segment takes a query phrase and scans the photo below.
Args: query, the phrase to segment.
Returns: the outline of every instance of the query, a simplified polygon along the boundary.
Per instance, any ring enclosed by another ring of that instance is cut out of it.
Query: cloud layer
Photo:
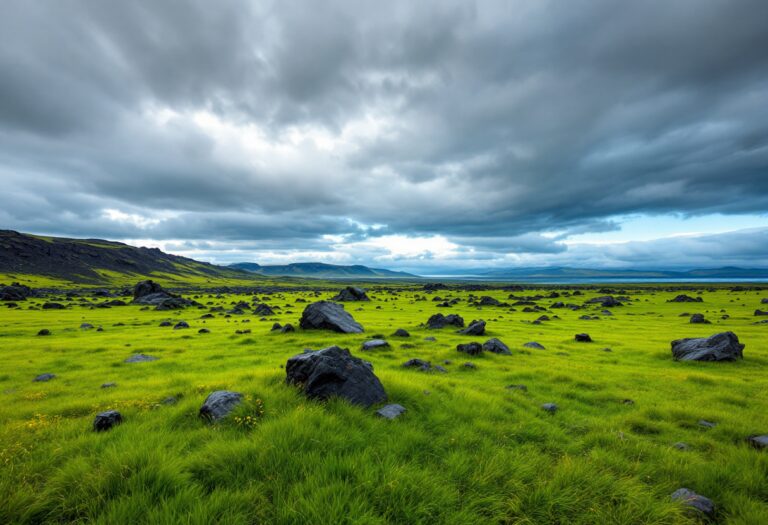
[[[227,261],[227,251],[249,246],[250,254],[275,259],[309,256],[416,266],[444,256],[477,264],[530,260],[580,262],[585,249],[563,242],[573,235],[619,229],[616,217],[628,214],[765,214],[768,202],[768,4],[760,0],[694,0],[618,3],[606,0],[562,2],[327,2],[321,7],[303,2],[157,2],[31,2],[10,0],[0,6],[0,179],[5,197],[0,224],[26,232],[168,242],[181,249],[211,242],[207,257]],[[603,249],[588,260],[632,265],[648,255],[638,245]],[[722,250],[754,255],[736,234],[719,238]],[[708,254],[675,257],[667,265],[717,263]],[[407,248],[413,241],[436,250]]]

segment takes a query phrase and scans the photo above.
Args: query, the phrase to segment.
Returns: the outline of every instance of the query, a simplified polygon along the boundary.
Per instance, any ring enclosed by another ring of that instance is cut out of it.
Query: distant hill
[[[123,243],[96,239],[75,239],[39,236],[0,229],[0,274],[9,276],[18,275],[36,275],[83,283],[100,283],[111,282],[116,279],[150,277],[182,281],[222,279],[248,280],[253,278],[252,274],[239,270],[198,261],[188,258],[165,253],[156,248],[135,247]]]
[[[737,279],[768,278],[768,269],[726,267],[710,269],[676,270],[645,270],[623,269],[597,269],[562,267],[544,267],[540,268],[489,268],[468,270],[453,272],[461,276],[492,279],[497,278],[526,280],[547,279],[619,279],[623,278],[632,279],[725,279],[732,278]]]
[[[256,263],[245,263],[233,263],[229,267],[269,276],[285,276],[334,279],[345,278],[355,279],[360,278],[418,278],[418,276],[404,272],[393,271],[385,269],[370,268],[362,265],[352,265],[348,266],[327,264],[318,262],[296,263],[284,265],[260,265]]]

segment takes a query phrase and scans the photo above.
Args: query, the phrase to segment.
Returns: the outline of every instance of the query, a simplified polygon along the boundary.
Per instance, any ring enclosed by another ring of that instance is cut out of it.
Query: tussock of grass
[[[108,309],[28,310],[42,300],[29,300],[19,309],[0,309],[0,346],[4,366],[0,378],[0,523],[174,523],[383,524],[694,523],[668,495],[683,485],[715,500],[720,523],[768,524],[768,455],[745,445],[745,436],[768,432],[767,325],[753,325],[752,311],[761,296],[751,292],[707,291],[699,308],[714,324],[694,326],[678,315],[692,306],[665,302],[671,295],[639,287],[629,293],[638,299],[599,321],[579,321],[585,311],[552,310],[562,318],[539,325],[529,324],[540,315],[490,306],[479,311],[463,302],[447,312],[489,319],[487,336],[474,338],[420,326],[437,308],[430,302],[414,302],[416,292],[407,289],[397,297],[374,290],[361,312],[352,302],[346,308],[366,327],[366,334],[347,335],[324,332],[271,333],[272,322],[297,324],[302,307],[295,299],[315,300],[313,294],[295,291],[270,297],[269,302],[294,314],[278,313],[264,322],[250,315],[200,320],[201,311],[155,312],[132,306]],[[338,399],[322,404],[305,399],[296,388],[285,385],[285,360],[307,348],[321,348],[335,343],[372,362],[392,401],[407,407],[405,416],[390,422]],[[733,329],[747,346],[743,363],[677,363],[671,360],[669,340]],[[212,425],[197,418],[198,409],[209,392],[223,389],[239,391],[248,397],[229,419]],[[458,354],[456,343],[498,337],[512,349],[512,356]],[[401,327],[413,334],[408,340],[389,337],[392,349],[362,353],[359,346],[372,334],[389,334]],[[103,434],[90,431],[93,415],[105,409],[120,409],[125,423]],[[399,366],[415,356],[447,367],[448,373],[424,373]],[[202,294],[201,301],[225,307],[248,296]],[[157,325],[165,318],[188,320],[192,329],[177,331]],[[160,357],[154,362],[128,364],[123,361],[135,352]],[[47,371],[58,376],[48,383],[32,383],[32,378]],[[593,344],[574,343],[573,334],[587,331]],[[104,326],[104,332],[78,330],[81,322]],[[547,350],[523,349],[526,341],[539,341]],[[560,408],[554,415],[540,409],[548,401]],[[712,430],[697,425],[701,419],[718,423]],[[35,337],[40,328],[50,328],[52,337]],[[573,300],[579,303],[599,294],[594,292]],[[503,301],[509,292],[487,293]],[[467,298],[466,291],[440,295]],[[118,387],[102,389],[100,384],[114,381]],[[676,442],[688,443],[687,451],[673,447]],[[236,336],[235,330],[247,328],[253,332]],[[722,307],[732,318],[718,319]],[[523,383],[527,390],[505,388]],[[471,360],[477,369],[461,367]],[[196,334],[204,326],[211,334]]]

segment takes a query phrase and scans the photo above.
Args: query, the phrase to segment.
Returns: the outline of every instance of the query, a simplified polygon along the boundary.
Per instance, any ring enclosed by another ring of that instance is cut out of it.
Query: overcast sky
[[[4,0],[0,5],[0,227],[41,234],[123,240],[219,263],[320,261],[363,264],[428,273],[454,268],[551,265],[684,268],[730,265],[768,267],[768,4],[767,0],[522,1],[478,2],[424,1],[277,2]]]

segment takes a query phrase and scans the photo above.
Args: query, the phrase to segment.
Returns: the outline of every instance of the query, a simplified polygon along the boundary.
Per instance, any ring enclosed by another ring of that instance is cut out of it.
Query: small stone
[[[390,347],[389,343],[383,339],[372,339],[363,343],[362,348],[363,351],[367,351],[384,349]]]
[[[580,342],[592,342],[592,340],[589,334],[585,333],[575,334],[575,341]]]
[[[671,495],[672,501],[677,501],[688,507],[692,514],[697,515],[702,514],[708,518],[713,518],[715,513],[715,508],[714,504],[710,499],[700,495],[689,489],[685,488],[680,488]]]
[[[210,330],[206,328],[202,328],[198,330],[199,335],[200,334],[205,334],[210,333]]]
[[[522,391],[527,392],[527,386],[522,384],[511,384],[506,387],[507,389],[514,390],[518,390]]]
[[[700,420],[696,423],[700,426],[708,429],[716,427],[716,423],[705,420]]]
[[[678,450],[685,451],[690,449],[690,446],[686,443],[682,442],[678,442],[673,444],[673,447]]]
[[[134,354],[126,359],[124,362],[127,363],[149,362],[159,359],[153,356],[142,354]]]
[[[410,336],[409,332],[404,329],[400,328],[399,327],[392,335],[396,337],[410,337]]]
[[[100,388],[104,389],[109,388],[113,388],[117,386],[117,383],[115,382],[106,382],[108,383],[103,383]]]
[[[48,329],[42,329],[38,331],[37,336],[49,336],[51,335],[51,331]]]
[[[554,403],[546,403],[542,405],[541,404],[541,408],[546,411],[550,413],[554,413],[558,410],[558,406]]]
[[[175,330],[182,329],[186,329],[190,328],[190,325],[185,321],[180,321],[172,328]]]
[[[40,375],[39,375],[33,379],[33,382],[47,382],[55,378],[56,376],[55,374],[49,373],[45,373]]]
[[[379,416],[389,420],[393,420],[403,414],[406,410],[404,407],[398,404],[389,404],[376,411],[376,414]]]
[[[764,435],[759,435],[748,437],[748,441],[750,445],[759,450],[762,450],[768,448],[768,434]]]
[[[533,342],[528,342],[523,345],[524,347],[542,350],[546,349],[545,348],[544,346],[537,342],[531,341]]]

